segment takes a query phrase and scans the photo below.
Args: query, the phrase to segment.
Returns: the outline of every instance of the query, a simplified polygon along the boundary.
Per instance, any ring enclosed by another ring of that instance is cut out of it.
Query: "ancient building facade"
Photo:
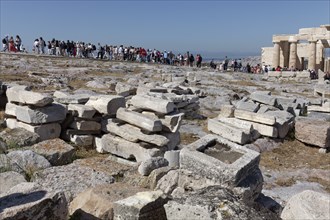
[[[323,71],[330,71],[330,58],[326,56],[325,52],[326,48],[330,48],[330,24],[326,25],[322,25],[317,28],[305,28],[299,29],[298,34],[284,35],[273,35],[272,39],[274,46],[272,47],[262,47],[261,58],[263,65],[269,65],[276,68],[278,66],[292,68],[296,68],[300,70],[311,69],[317,70],[320,69]]]

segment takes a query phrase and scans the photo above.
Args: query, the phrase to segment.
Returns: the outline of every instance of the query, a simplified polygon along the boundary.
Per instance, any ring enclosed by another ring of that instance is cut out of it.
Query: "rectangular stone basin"
[[[259,168],[260,154],[223,138],[217,135],[213,135],[209,134],[182,149],[180,153],[180,169],[189,171],[197,178],[203,178],[208,180],[208,182],[217,185],[223,185],[236,186],[249,175]]]
[[[216,141],[212,141],[204,150],[203,153],[207,155],[217,159],[227,164],[231,164],[233,163],[244,155],[245,154],[239,153],[241,152],[236,151],[227,145],[219,142],[215,140]]]

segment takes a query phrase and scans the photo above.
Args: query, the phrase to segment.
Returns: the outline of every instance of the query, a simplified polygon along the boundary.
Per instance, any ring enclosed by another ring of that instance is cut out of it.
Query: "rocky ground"
[[[205,67],[201,69],[185,67],[179,67],[155,64],[147,64],[124,62],[52,57],[44,56],[8,54],[0,54],[0,81],[9,86],[17,84],[29,86],[33,91],[52,94],[56,91],[63,91],[77,94],[89,92],[91,94],[116,94],[115,88],[118,83],[126,83],[132,86],[145,85],[164,85],[167,75],[172,75],[172,80],[185,78],[180,85],[194,87],[200,89],[199,110],[199,117],[184,119],[180,128],[181,142],[177,148],[181,149],[211,132],[207,128],[207,119],[217,117],[223,105],[236,103],[243,98],[256,91],[269,91],[274,95],[298,98],[316,102],[320,100],[320,96],[314,96],[314,89],[317,85],[317,81],[302,81],[291,79],[267,80],[263,75],[259,75],[236,72],[221,73]],[[308,145],[296,140],[293,131],[283,139],[261,138],[257,144],[261,153],[260,162],[260,167],[264,180],[262,194],[271,197],[284,208],[290,197],[304,190],[310,189],[319,192],[330,193],[330,154],[319,153],[319,148]],[[129,165],[125,165],[108,158],[108,154],[100,154],[92,147],[86,147],[75,145],[76,153],[72,163],[65,168],[56,167],[48,168],[38,174],[32,173],[29,178],[47,188],[57,187],[51,182],[54,174],[59,179],[72,175],[83,182],[84,178],[94,177],[92,181],[86,184],[91,186],[113,182],[119,182],[125,184],[141,187],[141,190],[131,189],[135,192],[143,190],[146,179],[139,176],[134,168]],[[83,186],[84,184],[73,186],[68,181],[63,188],[72,188],[67,198],[74,198]],[[4,108],[0,112],[0,120],[5,120]],[[1,127],[2,131],[8,131],[7,127]],[[0,106],[4,107],[4,101],[0,100],[2,102]],[[205,192],[200,191],[202,198]],[[17,149],[17,145],[11,147]],[[106,174],[111,174],[111,178]],[[50,165],[41,165],[47,167]]]

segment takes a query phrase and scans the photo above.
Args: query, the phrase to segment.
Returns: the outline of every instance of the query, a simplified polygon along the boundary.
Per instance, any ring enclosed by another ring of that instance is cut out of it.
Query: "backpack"
[[[2,43],[4,44],[8,43],[7,42],[5,38],[3,38]]]

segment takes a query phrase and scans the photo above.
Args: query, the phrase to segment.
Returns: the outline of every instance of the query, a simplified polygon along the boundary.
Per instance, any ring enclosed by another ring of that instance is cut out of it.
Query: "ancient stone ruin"
[[[272,184],[280,183],[281,175],[298,175],[299,168],[288,171],[274,171],[264,167],[263,157],[275,150],[283,150],[279,145],[288,142],[303,145],[313,149],[314,155],[327,159],[330,146],[330,109],[329,84],[308,81],[295,81],[293,85],[264,81],[262,76],[248,76],[244,73],[218,73],[206,68],[199,70],[194,68],[159,66],[151,64],[113,63],[66,58],[56,60],[62,67],[64,62],[71,62],[72,66],[77,65],[78,73],[68,71],[63,81],[56,81],[59,70],[48,68],[43,70],[48,78],[40,85],[8,81],[0,82],[0,106],[3,117],[0,134],[0,219],[188,219],[278,219],[307,218],[317,215],[328,219],[328,214],[323,210],[315,212],[314,204],[330,205],[329,195],[323,192],[306,191],[284,201],[282,194],[271,197]],[[99,71],[109,69],[107,74],[103,73],[92,77],[87,74],[83,86],[73,88],[76,74],[81,74],[80,64]],[[302,174],[309,177],[315,172],[320,176],[329,170],[313,168]],[[31,63],[35,58],[18,55],[17,59],[28,59]],[[284,164],[275,152],[271,158]],[[13,62],[9,55],[0,54],[3,59]],[[307,207],[308,213],[301,215],[301,207]],[[55,58],[42,57],[40,63]],[[52,87],[48,82],[54,80],[58,83]],[[142,68],[141,72],[133,74],[136,68]],[[284,191],[291,195],[298,191]],[[95,89],[85,89],[93,84]]]

